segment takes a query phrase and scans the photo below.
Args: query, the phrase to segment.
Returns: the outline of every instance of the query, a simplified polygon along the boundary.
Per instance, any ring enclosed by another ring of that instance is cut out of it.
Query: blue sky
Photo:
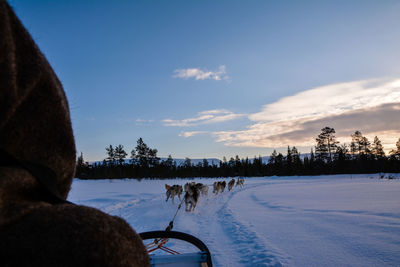
[[[400,1],[133,1],[47,1],[9,0],[10,4],[52,65],[63,84],[69,100],[78,151],[83,153],[86,160],[100,160],[105,158],[105,146],[123,144],[128,152],[136,145],[136,141],[140,136],[151,148],[158,148],[159,156],[188,157],[193,158],[268,155],[275,149],[284,152],[287,145],[299,147],[301,152],[308,153],[322,127],[335,127],[339,141],[348,142],[351,133],[358,129],[372,141],[377,134],[388,151],[400,136],[400,125],[397,118],[400,114],[400,18]]]

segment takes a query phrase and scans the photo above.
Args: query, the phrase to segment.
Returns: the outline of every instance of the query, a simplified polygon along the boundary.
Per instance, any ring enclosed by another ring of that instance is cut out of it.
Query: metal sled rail
[[[139,234],[142,240],[153,239],[166,239],[170,238],[185,241],[193,245],[199,249],[199,252],[178,254],[172,255],[150,255],[150,260],[151,266],[200,266],[204,267],[205,266],[212,267],[211,255],[206,245],[202,241],[195,237],[189,234],[184,233],[175,231],[151,231],[149,232],[144,232]]]

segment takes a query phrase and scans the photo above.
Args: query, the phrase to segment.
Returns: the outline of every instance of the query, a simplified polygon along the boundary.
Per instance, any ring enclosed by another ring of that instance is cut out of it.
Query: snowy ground
[[[391,180],[381,179],[376,175],[348,175],[305,177],[280,177],[246,178],[244,188],[235,187],[232,191],[215,196],[211,192],[207,198],[201,197],[194,213],[186,213],[183,207],[179,212],[175,221],[174,230],[188,233],[198,237],[208,246],[212,254],[214,266],[400,266],[400,179]],[[189,180],[108,180],[86,181],[76,179],[73,183],[69,200],[76,203],[96,207],[107,213],[120,216],[127,220],[137,232],[165,229],[177,209],[179,202],[177,198],[174,204],[165,202],[165,183],[182,185]],[[194,181],[212,185],[214,181],[224,179],[195,179]]]

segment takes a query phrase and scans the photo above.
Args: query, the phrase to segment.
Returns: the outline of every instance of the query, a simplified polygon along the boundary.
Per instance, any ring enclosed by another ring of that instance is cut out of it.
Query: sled
[[[192,235],[176,231],[152,231],[148,232],[144,232],[139,234],[143,241],[149,254],[151,267],[156,267],[161,266],[165,267],[172,266],[184,266],[190,267],[195,266],[208,267],[212,267],[211,255],[206,245],[200,240]],[[196,247],[200,251],[185,253],[181,253],[165,246],[170,239],[174,239],[184,241]],[[155,251],[161,251],[169,254],[156,254]],[[146,244],[145,240],[149,240],[153,238],[153,241]]]

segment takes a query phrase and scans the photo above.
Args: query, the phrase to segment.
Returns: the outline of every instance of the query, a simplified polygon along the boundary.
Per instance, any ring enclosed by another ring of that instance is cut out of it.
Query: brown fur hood
[[[0,164],[0,266],[89,266],[93,265],[108,266],[148,266],[148,258],[140,238],[125,221],[117,217],[110,216],[92,208],[68,204],[53,205],[45,201],[45,191],[31,172],[19,166]],[[67,100],[61,84],[47,61],[5,0],[0,0],[0,149],[7,152],[21,162],[27,162],[45,167],[55,173],[54,183],[57,193],[66,200],[71,185],[75,167],[76,152]]]

